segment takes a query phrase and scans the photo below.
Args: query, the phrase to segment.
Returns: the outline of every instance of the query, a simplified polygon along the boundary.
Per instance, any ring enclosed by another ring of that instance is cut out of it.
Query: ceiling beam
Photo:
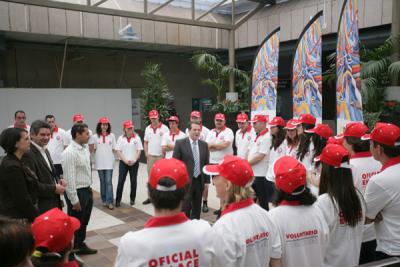
[[[161,9],[168,5],[175,0],[169,0],[167,1],[158,7],[154,9],[150,12],[149,13],[149,14],[153,14],[160,10]]]
[[[5,0],[8,2],[51,8],[70,10],[91,13],[123,17],[140,19],[156,21],[170,23],[174,23],[187,25],[230,30],[232,29],[232,25],[223,23],[215,22],[201,21],[197,21],[193,19],[188,19],[173,17],[164,16],[152,14],[131,11],[119,10],[95,6],[91,6],[62,2],[47,0]]]
[[[97,2],[92,5],[92,6],[96,6],[95,7],[100,5],[108,1],[109,0],[101,0]]]
[[[201,19],[207,15],[212,12],[227,1],[228,0],[224,0],[220,1],[220,2],[216,4],[212,7],[202,14],[197,18],[196,19],[196,20],[200,20]]]
[[[238,29],[241,25],[247,21],[266,5],[266,2],[260,2],[256,7],[249,11],[235,23],[234,24],[233,28],[234,30]]]

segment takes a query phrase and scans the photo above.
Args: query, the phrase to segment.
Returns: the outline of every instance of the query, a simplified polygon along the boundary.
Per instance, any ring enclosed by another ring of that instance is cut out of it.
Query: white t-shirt
[[[268,169],[269,161],[269,157],[271,142],[271,137],[269,133],[264,133],[266,134],[261,134],[257,137],[256,138],[255,136],[250,145],[248,156],[248,161],[252,160],[258,152],[265,155],[262,160],[252,166],[253,172],[254,172],[254,176],[258,177],[263,176],[261,177],[265,177]]]
[[[115,158],[113,150],[114,150],[116,146],[116,141],[115,136],[112,132],[108,135],[103,137],[104,136],[98,136],[96,133],[93,137],[93,141],[94,139],[96,149],[95,152],[95,165],[97,170],[111,170],[114,168]]]
[[[50,154],[53,161],[53,164],[61,164],[61,155],[64,150],[64,148],[67,144],[68,140],[67,142],[68,136],[67,138],[66,133],[64,129],[58,128],[55,132],[54,130],[47,146],[47,148]]]
[[[159,123],[158,127],[154,129],[150,126],[152,125],[148,125],[145,130],[144,141],[148,141],[148,154],[152,156],[161,156],[163,155],[161,145],[162,138],[164,134],[169,132],[169,131],[168,127],[161,123]]]
[[[138,151],[143,150],[143,146],[140,138],[139,135],[135,134],[129,138],[125,137],[127,136],[121,136],[118,138],[115,150],[120,151],[124,156],[126,160],[135,160],[137,156],[138,152]]]
[[[216,129],[210,130],[205,141],[209,144],[220,144],[226,141],[230,142],[231,143],[227,148],[220,150],[210,152],[210,157],[209,159],[210,163],[215,164],[222,162],[225,155],[233,155],[233,146],[234,136],[233,132],[230,128],[226,127],[221,132],[217,133]]]
[[[175,145],[175,141],[181,139],[186,138],[186,136],[183,132],[179,130],[178,134],[172,134],[170,130],[169,132],[163,135],[161,143],[161,146],[171,145]],[[172,158],[173,154],[173,150],[166,152],[165,157],[167,159]]]
[[[377,161],[372,157],[370,152],[363,152],[354,154],[350,158],[350,163],[352,166],[352,172],[354,183],[357,188],[364,196],[366,187],[370,178],[379,172],[382,166],[380,162]],[[374,223],[364,225],[363,242],[371,241],[376,238],[374,227]]]
[[[26,124],[25,123],[25,128],[23,129],[27,130],[28,133],[30,133],[30,125]],[[15,128],[15,125],[13,124],[11,125],[9,125],[8,128]]]
[[[232,266],[243,267],[248,267],[269,266],[270,258],[281,259],[281,243],[278,232],[276,227],[270,218],[268,213],[258,205],[254,204],[252,200],[248,199],[240,202],[229,205],[224,211],[222,215],[213,226],[206,239],[212,244],[209,252],[212,256],[212,266],[220,266],[228,267]]]
[[[200,135],[199,140],[206,141],[208,134],[210,130],[206,127],[203,125],[201,125],[201,131]],[[189,130],[187,127],[185,131],[186,137],[189,137]]]
[[[66,141],[66,145],[69,145],[70,144],[72,140],[71,129],[70,129],[66,131],[66,137],[67,135]],[[95,143],[95,142],[93,138],[93,134],[91,130],[89,128],[89,133],[90,139],[89,137],[88,145],[96,144]]]
[[[269,163],[268,170],[266,174],[266,177],[269,181],[274,182],[275,182],[275,177],[274,173],[273,166],[276,160],[277,160],[281,157],[286,155],[287,153],[287,143],[285,139],[276,149],[272,147],[270,151],[269,158]],[[271,138],[271,144],[272,142],[272,136]]]
[[[294,146],[290,146],[287,144],[287,149],[286,153],[287,151],[286,155],[289,156],[290,156],[297,159],[298,145],[297,143],[297,145],[293,147]],[[285,140],[286,142],[287,143],[287,140]]]
[[[204,267],[209,266],[210,261],[209,257],[206,253],[207,249],[207,244],[204,237],[210,229],[209,223],[203,220],[188,220],[183,212],[178,215],[169,217],[153,218],[147,222],[144,229],[134,232],[129,232],[121,237],[115,267],[136,267],[171,266],[175,267],[186,266],[197,266]]]
[[[240,129],[237,130],[235,136],[235,143],[237,150],[237,156],[242,157],[240,158],[246,159],[249,151],[249,147],[252,140],[255,136],[256,134],[253,127],[250,125],[247,130],[243,133]]]
[[[384,219],[378,223],[375,223],[375,227],[377,244],[377,251],[381,251],[389,255],[400,255],[400,157],[392,158],[391,162],[385,164],[381,172],[371,177],[367,185],[365,193],[365,199],[367,206],[367,212],[366,216],[373,220],[380,211]]]
[[[319,209],[314,206],[295,206],[281,205],[269,211],[269,214],[277,227],[280,234],[282,246],[282,266],[288,267],[307,266],[322,266],[326,247],[328,243],[329,231],[328,225]]]
[[[325,194],[320,195],[314,205],[319,208],[328,224],[330,232],[329,237],[329,242],[326,251],[323,266],[329,267],[348,266],[358,266],[365,218],[365,208],[364,201],[361,194],[358,194],[362,208],[362,218],[355,227],[350,227],[345,220],[340,214],[338,206],[326,192]]]

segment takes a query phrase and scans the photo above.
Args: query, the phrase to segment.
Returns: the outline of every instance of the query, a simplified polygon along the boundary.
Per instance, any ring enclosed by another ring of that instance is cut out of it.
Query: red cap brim
[[[315,133],[315,130],[313,129],[309,129],[304,131],[307,133]]]
[[[219,175],[219,165],[205,165],[203,168],[203,172],[208,175]]]
[[[340,134],[335,136],[334,137],[334,138],[339,140],[340,139],[344,138],[344,134]]]

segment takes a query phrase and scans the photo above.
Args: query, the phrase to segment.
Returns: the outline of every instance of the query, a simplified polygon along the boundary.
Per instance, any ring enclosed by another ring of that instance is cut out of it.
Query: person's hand
[[[64,193],[65,189],[65,188],[64,186],[60,184],[56,184],[55,193],[61,195]]]
[[[379,212],[375,218],[374,221],[376,223],[378,223],[383,220],[383,217],[381,212]]]
[[[73,205],[72,209],[78,212],[82,211],[81,210],[81,206],[79,200],[77,203]]]
[[[133,166],[135,162],[136,161],[130,160],[129,159],[128,164],[129,166]]]
[[[59,184],[65,187],[67,186],[67,182],[63,179],[60,179],[59,182]]]

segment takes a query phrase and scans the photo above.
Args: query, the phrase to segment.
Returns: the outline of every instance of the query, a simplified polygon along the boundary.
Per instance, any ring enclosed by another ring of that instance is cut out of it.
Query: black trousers
[[[200,219],[202,195],[204,187],[204,182],[202,177],[201,175],[197,178],[191,178],[191,181],[189,190],[188,194],[185,199],[183,204],[182,211],[185,212],[186,216],[191,219]]]
[[[255,177],[252,187],[255,192],[259,205],[263,208],[268,211],[269,209],[269,204],[267,203],[271,202],[274,194],[275,189],[274,188],[274,184],[266,179],[265,177]]]
[[[376,259],[376,248],[377,244],[376,240],[370,240],[372,241],[363,242],[361,246],[359,262],[360,265],[363,264],[375,261]]]
[[[55,169],[56,173],[56,174],[59,178],[62,174],[63,176],[63,172],[62,165],[60,164],[54,164]]]
[[[65,197],[67,204],[68,211],[68,215],[76,218],[80,221],[81,225],[79,229],[75,232],[75,236],[74,245],[78,246],[85,242],[86,236],[86,229],[90,219],[93,206],[93,196],[92,189],[89,187],[85,188],[81,188],[77,189],[77,193],[78,197],[81,207],[81,211],[76,211],[72,209],[72,204],[65,193]]]
[[[130,200],[134,202],[136,197],[137,181],[137,176],[139,165],[139,161],[137,161],[134,165],[130,166],[126,165],[123,161],[120,161],[119,166],[119,175],[117,188],[116,197],[116,202],[120,202],[122,197],[124,185],[128,171],[129,171],[131,187],[130,190]]]

